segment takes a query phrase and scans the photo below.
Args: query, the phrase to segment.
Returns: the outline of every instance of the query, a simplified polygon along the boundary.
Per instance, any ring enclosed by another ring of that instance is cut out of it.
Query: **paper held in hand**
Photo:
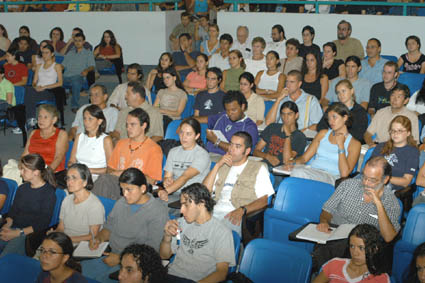
[[[81,241],[78,245],[76,249],[74,250],[73,255],[75,257],[83,257],[94,258],[101,257],[108,246],[110,242],[102,242],[96,250],[90,250],[88,241]]]
[[[344,224],[340,225],[336,228],[329,228],[333,231],[330,233],[321,232],[317,230],[317,224],[310,223],[300,232],[296,236],[297,239],[307,240],[321,244],[325,244],[329,241],[335,240],[346,239],[351,231],[357,224]]]
[[[225,137],[221,131],[217,130],[209,130],[211,131],[216,135],[219,140],[220,138],[220,141],[224,142],[229,143],[229,142],[226,137]]]

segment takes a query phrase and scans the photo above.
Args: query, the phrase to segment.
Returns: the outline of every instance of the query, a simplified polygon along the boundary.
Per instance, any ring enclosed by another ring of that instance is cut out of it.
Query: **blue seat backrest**
[[[109,214],[112,210],[116,202],[116,201],[105,197],[99,196],[97,196],[98,198],[102,203],[104,207],[105,211],[105,218],[106,220]]]
[[[15,254],[8,254],[1,258],[0,259],[0,266],[1,282],[35,282],[35,280],[41,271],[41,269],[39,261],[29,257]]]
[[[381,57],[390,61],[395,62],[397,63],[398,59],[396,56],[390,55],[380,55]]]
[[[254,282],[295,282],[299,283],[306,282],[310,282],[310,276],[312,265],[312,259],[309,253],[305,250],[285,244],[265,239],[255,239],[248,244],[243,255],[240,266],[239,271],[245,275]]]
[[[70,159],[71,155],[74,142],[75,141],[69,141],[68,149],[66,153],[65,160],[65,168],[68,168],[68,163]]]
[[[206,133],[206,129],[207,131],[208,125],[205,123],[201,123],[201,138],[203,142],[203,143],[206,147],[207,142]]]
[[[59,55],[55,55],[55,59],[56,63],[61,64],[63,62],[64,58],[64,56]]]
[[[369,148],[367,152],[365,153],[362,164],[361,169],[360,167],[360,172],[363,172],[364,166],[365,168],[366,163],[370,158],[374,149],[376,148],[374,146],[373,148]]]
[[[192,95],[187,95],[187,100],[185,108],[181,115],[181,117],[182,119],[193,116],[194,110],[195,97]]]
[[[235,261],[236,265],[232,267],[229,267],[229,269],[228,273],[231,273],[236,271],[236,268],[238,264],[239,258],[240,249],[241,245],[241,239],[238,233],[232,230],[233,239],[234,243],[235,259]]]
[[[32,86],[32,84],[34,76],[34,72],[31,70],[28,71],[27,86]]]
[[[410,243],[416,245],[418,245],[425,242],[425,204],[418,204],[413,207],[409,212],[404,229],[402,235],[402,240]]]
[[[15,96],[16,104],[24,104],[25,90],[26,89],[22,86],[16,86],[14,87],[15,91]]]
[[[15,180],[4,178],[0,178],[0,180],[1,180],[5,181],[8,186],[9,191],[8,194],[8,195],[2,209],[1,208],[0,214],[4,214],[8,212],[13,202],[18,186]]]
[[[425,78],[425,74],[420,74],[403,72],[399,77],[398,82],[405,84],[409,87],[410,92],[410,96],[411,95],[422,87],[422,84]]]
[[[179,140],[179,136],[176,132],[179,126],[182,121],[183,120],[175,120],[171,122],[170,122],[167,128],[164,139],[173,139],[178,141]]]
[[[265,111],[264,116],[265,118],[272,107],[274,103],[274,101],[264,101],[265,105]]]
[[[56,196],[56,201],[52,217],[49,227],[53,226],[59,223],[59,215],[63,199],[67,196],[66,195],[65,191],[59,188],[57,188],[55,192]]]

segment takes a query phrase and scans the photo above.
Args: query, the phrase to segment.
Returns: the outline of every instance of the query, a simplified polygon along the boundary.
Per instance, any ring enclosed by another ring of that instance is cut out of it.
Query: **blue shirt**
[[[361,66],[362,68],[359,74],[359,77],[362,78],[366,79],[373,85],[377,83],[382,81],[382,74],[384,66],[384,64],[389,61],[388,60],[381,57],[380,58],[375,64],[372,68],[368,63],[368,59],[363,59],[361,62]]]
[[[252,138],[252,150],[254,149],[258,140],[258,131],[257,126],[251,119],[246,116],[242,119],[234,122],[230,120],[225,111],[219,114],[208,117],[208,129],[213,130],[217,130],[221,131],[226,138],[229,143],[231,138],[235,133],[240,131],[244,131],[250,134]],[[215,145],[209,141],[207,143],[207,148],[208,152],[218,153],[219,154],[224,155],[225,153],[221,148],[213,146]]]
[[[370,96],[370,92],[372,85],[368,80],[359,77],[354,83],[352,83],[355,93],[356,103],[360,104],[363,102],[369,102]],[[330,103],[337,102],[339,101],[337,95],[335,91],[336,84],[344,78],[338,77],[333,80],[326,95],[326,97],[329,101]],[[382,71],[381,73],[380,72],[382,78]]]
[[[92,52],[84,48],[79,52],[74,48],[68,52],[65,56],[64,60],[62,63],[65,69],[64,73],[64,77],[70,77],[78,75],[83,71],[88,68],[95,65],[94,57]]]

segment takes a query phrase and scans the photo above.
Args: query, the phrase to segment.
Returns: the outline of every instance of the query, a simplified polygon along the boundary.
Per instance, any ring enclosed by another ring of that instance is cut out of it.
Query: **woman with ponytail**
[[[0,231],[0,257],[10,253],[25,255],[25,243],[26,235],[47,229],[52,217],[56,200],[55,189],[56,184],[53,172],[46,164],[42,157],[38,154],[30,154],[22,157],[20,161],[20,172],[24,182],[17,190],[12,206],[6,219],[6,223]]]
[[[53,282],[77,282],[84,283],[88,281],[81,273],[81,267],[79,263],[75,261],[72,255],[73,253],[73,242],[66,234],[59,232],[53,232],[46,237],[38,250],[40,254],[40,263],[42,270],[37,279],[36,283]]]
[[[165,201],[172,202],[180,199],[180,191],[182,188],[194,183],[201,183],[208,173],[210,168],[211,161],[208,152],[203,148],[203,144],[201,138],[201,125],[195,118],[185,118],[180,125],[179,136],[181,146],[175,147],[169,152],[164,170],[165,170],[164,179],[164,189],[158,192],[158,196]]]

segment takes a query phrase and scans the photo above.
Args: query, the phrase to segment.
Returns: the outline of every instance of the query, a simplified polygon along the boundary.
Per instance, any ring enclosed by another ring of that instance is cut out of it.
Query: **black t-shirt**
[[[334,61],[330,68],[323,68],[323,73],[327,75],[329,80],[331,80],[339,76],[339,66],[342,64],[344,64],[343,60],[338,59],[334,59]]]
[[[320,55],[320,53],[321,51],[319,46],[313,43],[311,46],[306,46],[303,44],[300,45],[298,56],[303,57],[305,60],[305,55],[309,52],[315,52],[315,53]]]
[[[384,82],[380,82],[373,85],[371,89],[369,103],[367,108],[371,108],[375,109],[375,112],[385,107],[390,106],[390,95],[394,87],[402,85],[402,84],[398,83],[398,82],[389,90],[385,89]]]
[[[199,116],[206,116],[215,115],[224,111],[223,100],[225,93],[220,90],[214,93],[208,93],[208,91],[205,91],[201,92],[197,95],[196,96],[194,106],[194,110],[199,110]]]
[[[260,134],[260,138],[266,142],[266,146],[264,150],[265,153],[269,153],[275,156],[277,156],[280,161],[280,164],[283,164],[283,154],[284,141],[287,137],[285,133],[282,129],[283,124],[276,123],[272,123],[264,129],[264,131]],[[291,135],[291,146],[292,150],[297,152],[297,157],[303,154],[306,146],[306,138],[304,134],[299,130],[295,130]],[[266,159],[265,162],[268,163]],[[270,164],[267,165],[271,166]]]
[[[32,57],[33,53],[31,49],[29,49],[23,52],[21,51],[17,52],[16,59],[17,57],[17,60],[25,64],[26,65],[32,63]]]

